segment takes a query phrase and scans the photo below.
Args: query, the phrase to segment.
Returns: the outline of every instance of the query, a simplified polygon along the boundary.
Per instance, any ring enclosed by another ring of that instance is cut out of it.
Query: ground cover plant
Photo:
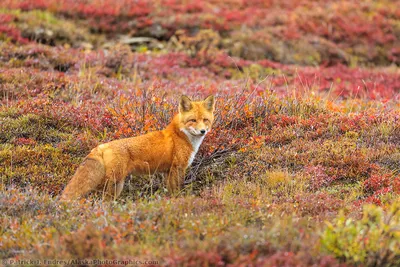
[[[399,200],[400,188],[400,1],[298,1],[210,1],[104,1],[6,0],[0,2],[0,182],[0,257],[10,263],[25,260],[69,260],[103,260],[100,265],[142,264],[176,266],[398,266],[400,262]],[[182,93],[200,99],[212,93],[217,96],[216,121],[212,131],[207,136],[186,177],[185,187],[177,197],[170,197],[163,186],[162,177],[130,177],[118,202],[105,202],[98,194],[72,204],[58,202],[59,195],[83,159],[93,147],[101,143],[164,128],[177,110],[177,101]]]

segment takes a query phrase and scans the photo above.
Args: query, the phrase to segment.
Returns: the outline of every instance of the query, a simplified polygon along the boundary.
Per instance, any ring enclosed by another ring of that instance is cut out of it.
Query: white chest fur
[[[198,136],[194,136],[187,131],[187,130],[184,129],[182,130],[188,138],[192,146],[193,150],[188,161],[188,168],[192,163],[205,136],[206,135]]]

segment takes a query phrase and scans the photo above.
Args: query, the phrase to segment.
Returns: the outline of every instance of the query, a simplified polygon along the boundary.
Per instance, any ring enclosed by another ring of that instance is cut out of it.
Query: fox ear
[[[203,100],[205,108],[209,111],[212,112],[214,111],[215,103],[215,99],[213,95],[208,96],[204,101]]]
[[[179,110],[182,114],[182,112],[187,112],[191,110],[192,108],[192,103],[191,105],[192,100],[188,97],[184,95],[182,95],[180,101],[179,106]]]

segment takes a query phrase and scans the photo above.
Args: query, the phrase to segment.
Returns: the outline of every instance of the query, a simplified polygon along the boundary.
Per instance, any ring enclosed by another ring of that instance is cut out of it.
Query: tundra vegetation
[[[367,0],[319,1],[304,0],[268,1],[213,0],[189,1],[146,0],[82,1],[58,0],[2,0],[0,7],[0,259],[88,259],[151,260],[169,266],[400,266],[400,3],[392,0],[371,1]],[[178,197],[169,197],[163,186],[161,177],[128,177],[122,196],[115,202],[106,202],[96,194],[75,203],[58,202],[60,193],[88,152],[98,144],[163,128],[177,110],[178,99],[183,93],[199,99],[213,93],[217,96],[216,121],[212,132],[207,136],[186,177],[186,185]]]

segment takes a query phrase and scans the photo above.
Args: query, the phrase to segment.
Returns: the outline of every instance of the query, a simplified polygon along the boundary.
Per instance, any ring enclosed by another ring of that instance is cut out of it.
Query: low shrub
[[[347,218],[342,211],[333,223],[327,223],[327,226],[321,236],[321,242],[323,249],[332,253],[340,260],[359,265],[368,266],[398,266],[400,263],[400,232],[398,228],[400,221],[400,207],[398,203],[394,203],[387,211],[373,205],[365,205],[363,211],[363,217],[358,220]]]

